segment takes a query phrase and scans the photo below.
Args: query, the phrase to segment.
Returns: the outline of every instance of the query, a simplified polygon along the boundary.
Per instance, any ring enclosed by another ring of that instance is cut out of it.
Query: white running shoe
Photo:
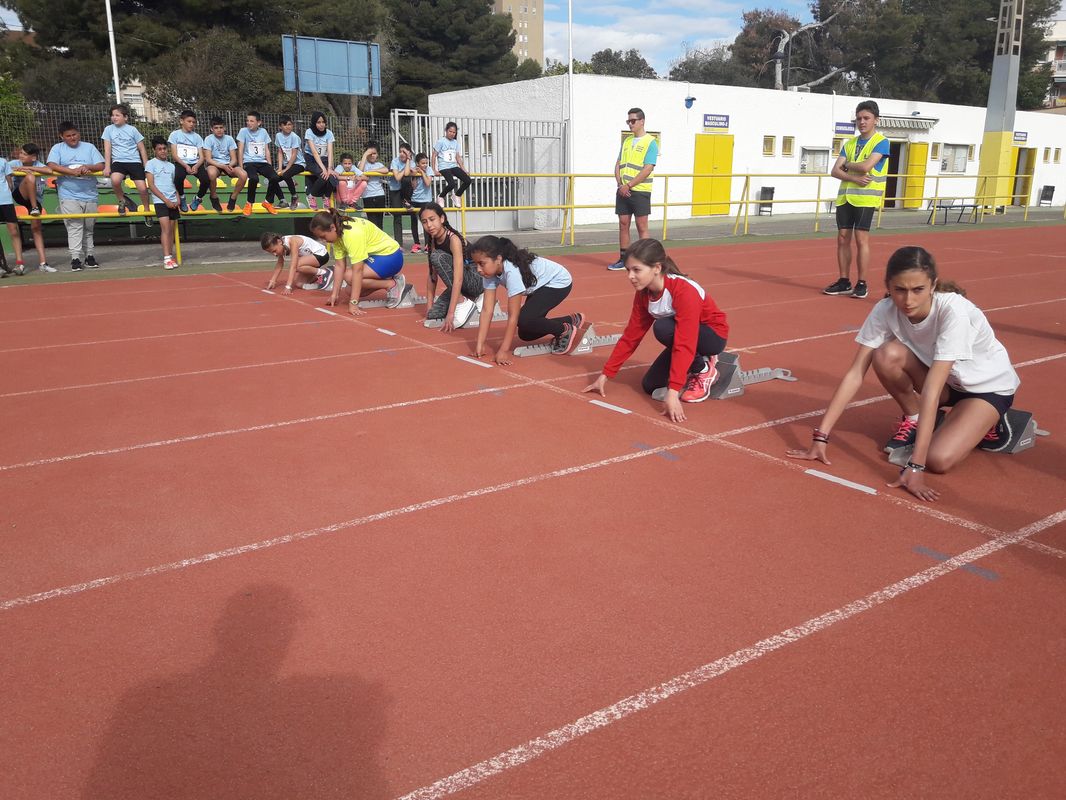
[[[406,279],[402,274],[398,273],[394,277],[394,285],[387,290],[386,295],[386,308],[394,308],[398,307],[402,300],[406,286]]]
[[[164,258],[163,267],[166,270],[172,270],[178,268],[179,264],[172,256],[168,256]]]
[[[56,273],[58,270],[47,263],[42,263],[39,267],[40,271],[47,273]]]
[[[464,297],[457,303],[453,317],[452,323],[455,328],[463,328],[470,322],[476,313],[479,315],[483,307],[484,297],[483,294],[478,297],[476,301]]]

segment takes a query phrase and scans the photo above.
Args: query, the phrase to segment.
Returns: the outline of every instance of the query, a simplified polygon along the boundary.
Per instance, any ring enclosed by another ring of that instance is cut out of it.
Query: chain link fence
[[[0,132],[5,138],[0,144],[5,155],[26,142],[35,142],[46,154],[53,144],[60,141],[59,126],[66,121],[74,123],[81,131],[83,140],[99,145],[99,136],[110,122],[109,105],[31,103],[20,110],[0,105]],[[338,161],[341,153],[350,152],[358,159],[369,141],[378,141],[383,147],[392,139],[388,119],[346,118],[326,114],[327,124],[336,137],[335,152]],[[197,130],[203,137],[210,133],[210,119],[217,117],[225,122],[228,133],[234,136],[245,124],[245,112],[193,109],[197,116]],[[157,123],[134,117],[131,121],[148,140],[155,136],[166,137],[180,126],[176,112]],[[263,127],[272,134],[277,131],[282,112],[260,111]],[[295,129],[301,136],[309,126],[311,111],[299,118],[294,114]]]

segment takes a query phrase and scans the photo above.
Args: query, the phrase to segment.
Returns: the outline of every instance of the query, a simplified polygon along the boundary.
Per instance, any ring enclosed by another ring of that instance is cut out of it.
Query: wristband
[[[926,466],[923,464],[919,464],[909,461],[908,461],[905,468],[913,470],[917,472],[922,472],[926,471]]]
[[[813,432],[812,437],[813,441],[828,444],[830,438],[828,433],[824,432],[819,429],[815,428]]]

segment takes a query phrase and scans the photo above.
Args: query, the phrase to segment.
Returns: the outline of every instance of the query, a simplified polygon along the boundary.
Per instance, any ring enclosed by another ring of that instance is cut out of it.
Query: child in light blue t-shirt
[[[271,138],[266,130],[261,127],[261,115],[254,110],[246,114],[246,126],[239,131],[236,139],[238,143],[238,158],[248,178],[247,201],[243,210],[245,216],[252,215],[260,175],[268,180],[268,186],[262,208],[272,215],[277,213],[271,201],[279,192],[279,175],[270,162],[270,144]]]
[[[124,181],[128,178],[132,180],[140,195],[144,211],[150,211],[149,195],[145,179],[144,165],[148,159],[143,141],[144,137],[135,126],[127,123],[131,114],[129,107],[124,104],[116,104],[110,108],[111,124],[106,127],[101,135],[104,145],[104,177],[109,176],[118,206],[118,215],[123,216],[129,211],[138,212],[138,205],[124,196]],[[151,217],[146,215],[144,221],[146,225],[151,226]]]
[[[39,149],[34,143],[26,143],[16,150],[17,157],[7,163],[12,173],[18,171],[26,174],[12,176],[12,192],[14,205],[26,208],[31,218],[30,227],[34,243],[39,259],[39,269],[44,272],[53,272],[58,271],[47,263],[43,231],[39,218],[43,213],[42,199],[46,185],[46,179],[42,176],[52,174],[52,170],[39,160]],[[21,258],[18,253],[21,249],[21,237],[13,237],[12,243],[16,251],[16,269],[14,274],[20,274]]]
[[[178,264],[173,255],[176,221],[180,218],[179,195],[175,184],[176,166],[168,160],[168,142],[161,137],[155,137],[152,141],[154,157],[147,162],[145,169],[148,186],[155,198],[154,207],[155,214],[159,219],[161,231],[161,243],[164,257],[163,268],[169,270],[177,268]]]
[[[359,169],[364,173],[376,173],[366,175],[367,187],[363,195],[363,205],[367,218],[380,229],[384,230],[384,211],[372,211],[368,209],[383,209],[387,207],[387,200],[385,184],[386,165],[379,160],[378,146],[376,142],[370,141],[358,164]]]
[[[98,187],[94,173],[104,170],[104,157],[95,146],[81,140],[80,131],[73,123],[66,122],[60,125],[59,133],[63,141],[52,147],[46,160],[48,167],[55,172],[60,212],[64,214],[94,214],[98,209]],[[80,217],[64,220],[71,262],[71,270],[95,269],[100,266],[94,255],[94,231],[95,217]]]
[[[354,164],[354,156],[350,153],[342,153],[340,157],[340,163],[336,171],[338,180],[336,195],[340,210],[355,210],[359,199],[366,190],[367,182],[361,171]]]
[[[279,130],[275,135],[274,143],[277,151],[277,171],[280,179],[277,185],[277,199],[273,204],[279,208],[291,207],[295,210],[299,206],[294,177],[304,172],[306,168],[303,144],[298,134],[293,130],[294,122],[290,116],[284,114],[279,121]],[[282,183],[289,187],[290,201],[285,201],[282,189]],[[272,200],[268,195],[267,200]]]
[[[440,197],[443,205],[448,205],[448,194],[454,192],[457,202],[461,203],[462,196],[469,187],[471,182],[470,177],[465,170],[462,154],[462,148],[457,137],[457,126],[455,122],[448,122],[445,128],[445,135],[439,139],[433,146],[432,155],[432,167],[444,180],[444,185],[441,190]]]
[[[476,357],[492,357],[501,367],[511,363],[511,346],[515,333],[524,341],[531,341],[547,336],[552,337],[552,352],[560,355],[569,354],[580,341],[585,316],[580,312],[549,319],[545,316],[570,294],[572,287],[572,276],[562,265],[517,247],[510,239],[490,235],[481,238],[469,248],[470,256],[483,280],[484,292],[483,308],[475,352]],[[488,311],[495,307],[497,288],[502,284],[506,293],[508,318],[507,327],[498,351],[494,355],[486,342],[493,314]]]
[[[171,146],[175,175],[175,182],[179,189],[179,207],[182,212],[190,210],[190,206],[186,204],[184,189],[186,177],[191,174],[198,179],[198,192],[191,204],[192,211],[198,210],[210,188],[212,182],[207,170],[204,144],[204,140],[195,130],[197,119],[195,113],[187,109],[180,113],[180,128],[172,132],[167,140]]]

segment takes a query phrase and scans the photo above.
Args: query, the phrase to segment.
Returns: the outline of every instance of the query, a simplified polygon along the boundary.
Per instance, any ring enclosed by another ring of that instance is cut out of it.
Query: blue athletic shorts
[[[370,255],[366,260],[366,264],[382,279],[388,279],[392,278],[402,270],[404,262],[404,254],[402,249],[398,249],[392,253],[387,255]]]

